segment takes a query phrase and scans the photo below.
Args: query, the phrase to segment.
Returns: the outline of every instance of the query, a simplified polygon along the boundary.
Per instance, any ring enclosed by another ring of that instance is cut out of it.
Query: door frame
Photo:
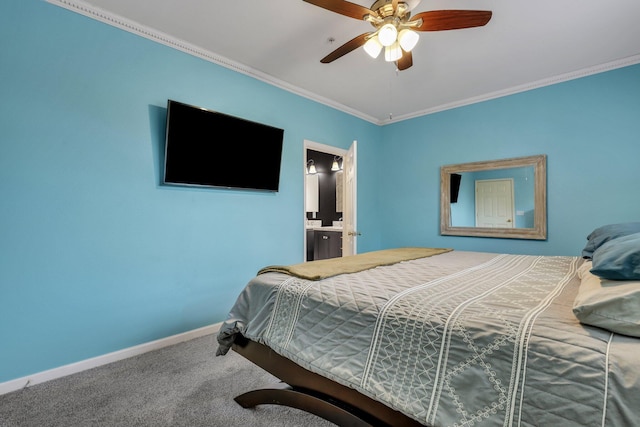
[[[305,139],[303,145],[303,178],[302,182],[303,190],[302,219],[303,235],[303,259],[306,263],[306,250],[307,246],[306,225],[306,211],[304,202],[306,199],[306,187],[304,178],[306,174],[307,156],[307,151],[311,150],[329,154],[336,156],[345,157],[349,150],[308,140]],[[344,203],[343,207],[350,205],[353,211],[352,214],[354,217],[354,225],[355,227],[356,215],[356,202],[357,198],[355,188],[352,194],[352,199],[350,204]],[[356,246],[355,235],[354,238],[353,244],[354,250],[353,252],[356,253]],[[343,211],[343,217],[346,217],[347,213]],[[343,227],[343,238],[344,240],[345,230]],[[353,141],[354,145],[357,141]],[[358,163],[354,160],[356,164]]]

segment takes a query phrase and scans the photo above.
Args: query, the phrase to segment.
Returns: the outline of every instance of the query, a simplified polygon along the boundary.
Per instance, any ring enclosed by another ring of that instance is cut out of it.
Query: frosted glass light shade
[[[317,172],[316,168],[314,163],[315,163],[313,159],[309,159],[307,162],[307,174],[316,174]]]
[[[410,52],[416,45],[419,39],[419,36],[417,32],[408,29],[404,29],[399,32],[398,40],[400,45],[405,52]]]
[[[383,47],[379,42],[376,36],[375,36],[373,37],[372,37],[365,43],[363,47],[366,52],[373,58],[377,58],[381,51]]]
[[[380,29],[378,33],[378,37],[380,44],[386,47],[390,46],[396,42],[398,33],[396,27],[391,24],[384,24]]]
[[[385,49],[385,61],[389,62],[393,62],[399,60],[402,56],[402,51],[399,44],[397,42],[389,46],[388,45]]]

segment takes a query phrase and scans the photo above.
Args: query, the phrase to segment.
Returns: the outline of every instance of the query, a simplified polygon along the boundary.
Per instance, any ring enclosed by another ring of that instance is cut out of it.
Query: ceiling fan
[[[343,0],[303,0],[309,3],[348,17],[369,22],[376,30],[355,37],[332,52],[322,59],[321,63],[329,63],[362,46],[369,55],[376,59],[384,47],[386,62],[395,62],[399,70],[404,70],[412,66],[413,62],[411,52],[419,38],[418,31],[440,31],[484,26],[492,17],[492,11],[468,10],[437,10],[422,12],[411,17],[411,11],[419,4],[420,0],[376,0],[370,8]]]

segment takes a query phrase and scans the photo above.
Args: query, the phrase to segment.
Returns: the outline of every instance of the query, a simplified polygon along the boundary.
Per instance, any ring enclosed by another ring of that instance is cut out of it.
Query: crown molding
[[[96,7],[80,0],[44,0],[49,3],[69,10],[173,48],[251,77],[284,90],[330,107],[372,123],[381,126],[415,118],[523,92],[572,80],[640,63],[640,54],[609,62],[501,90],[411,113],[387,119],[381,120],[332,100],[290,84],[235,61],[181,40],[152,28]]]
[[[376,118],[319,95],[290,84],[242,64],[159,31],[123,17],[104,10],[79,0],[45,0],[46,2],[66,9],[156,42],[208,61],[264,82],[292,93],[328,106],[375,124],[380,124]]]
[[[451,103],[445,104],[432,108],[401,116],[395,117],[391,120],[383,120],[379,124],[384,125],[398,122],[447,110],[482,102],[540,88],[608,71],[633,65],[640,63],[640,55],[635,55],[629,57],[571,72],[547,78],[502,90],[489,93]]]

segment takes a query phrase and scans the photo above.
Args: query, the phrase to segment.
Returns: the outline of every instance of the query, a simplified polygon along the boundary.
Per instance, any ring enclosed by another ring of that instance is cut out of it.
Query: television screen
[[[284,130],[278,128],[168,99],[165,150],[164,183],[171,185],[197,186],[278,191]]]
[[[461,176],[462,175],[454,173],[450,175],[451,180],[450,183],[450,203],[457,203],[461,181]]]

